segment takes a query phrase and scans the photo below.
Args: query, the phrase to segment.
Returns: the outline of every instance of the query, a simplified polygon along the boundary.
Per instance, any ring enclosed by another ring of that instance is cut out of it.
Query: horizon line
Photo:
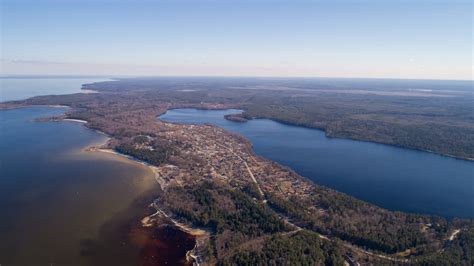
[[[402,80],[425,81],[454,81],[473,82],[474,79],[465,79],[433,78],[412,78],[390,77],[343,77],[339,76],[335,77],[327,76],[262,76],[254,75],[256,76],[248,75],[233,76],[223,75],[116,75],[84,74],[4,74],[0,73],[0,79],[17,78],[107,78],[112,79],[137,78],[244,78],[267,79],[361,79],[384,80]]]

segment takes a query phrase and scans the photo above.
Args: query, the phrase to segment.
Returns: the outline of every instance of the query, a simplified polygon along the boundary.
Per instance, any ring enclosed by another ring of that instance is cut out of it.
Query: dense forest
[[[220,265],[341,265],[343,261],[356,257],[362,262],[380,264],[397,264],[401,262],[381,260],[376,257],[368,259],[355,254],[354,250],[346,248],[347,243],[352,243],[381,254],[392,254],[415,247],[409,264],[424,265],[455,265],[457,261],[469,266],[474,260],[474,228],[472,224],[460,233],[459,238],[451,242],[437,242],[437,238],[444,236],[450,225],[442,218],[405,214],[394,215],[390,212],[382,210],[375,210],[372,215],[363,216],[356,214],[354,220],[363,219],[363,223],[337,220],[342,214],[335,211],[322,219],[307,214],[304,203],[293,200],[284,200],[271,197],[266,205],[252,196],[256,193],[249,187],[241,190],[232,189],[226,186],[206,182],[199,186],[173,188],[160,199],[160,204],[176,217],[199,227],[206,228],[213,233],[209,254]],[[366,203],[347,197],[344,201],[337,198],[332,199],[341,205],[340,211],[351,212],[351,209],[364,209]],[[429,232],[423,233],[415,225],[425,222],[433,223]],[[304,228],[300,230],[278,217],[282,214],[291,218],[292,222]],[[328,241],[321,238],[319,232],[323,232],[335,240]],[[470,221],[457,221],[454,226],[463,227]],[[378,218],[381,212],[386,214]],[[351,216],[343,215],[347,220]]]
[[[199,227],[207,228],[213,232],[213,253],[219,265],[296,265],[333,264],[338,265],[342,263],[342,248],[339,244],[328,242],[322,242],[317,233],[305,230],[300,231],[285,222],[270,208],[265,204],[255,199],[252,194],[206,182],[196,187],[188,187],[174,188],[166,193],[160,201],[165,206],[180,219],[184,219]],[[177,197],[181,203],[176,204]]]
[[[119,144],[114,147],[119,152],[128,155],[145,162],[149,163],[153,165],[160,165],[165,162],[173,153],[173,146],[168,143],[157,141],[158,140],[151,141],[145,135],[139,135],[130,140],[124,140]]]
[[[344,261],[340,246],[335,243],[323,243],[317,234],[306,230],[302,230],[293,234],[283,235],[276,235],[269,238],[263,243],[263,247],[258,250],[242,251],[237,253],[231,258],[219,262],[219,265],[241,265],[250,266],[257,265],[261,266],[266,265],[343,265]]]
[[[269,204],[276,210],[291,218],[302,226],[320,233],[334,236],[366,248],[372,250],[381,251],[385,253],[394,253],[403,251],[409,248],[429,243],[434,235],[439,238],[438,231],[441,235],[447,231],[447,222],[442,218],[388,212],[344,195],[332,193],[330,197],[322,195],[324,189],[317,191],[318,195],[313,203],[310,202],[304,203],[296,199],[284,199],[280,197],[272,195],[269,198]],[[306,212],[305,205],[310,206],[314,204],[321,206],[325,213],[324,219],[310,215]],[[430,234],[420,232],[420,226],[423,223],[433,223]]]
[[[470,227],[461,233],[460,236],[448,244],[444,248],[444,252],[432,254],[426,255],[428,256],[423,256],[416,261],[416,264],[423,265],[466,265],[466,266],[474,264],[474,227],[470,225]]]

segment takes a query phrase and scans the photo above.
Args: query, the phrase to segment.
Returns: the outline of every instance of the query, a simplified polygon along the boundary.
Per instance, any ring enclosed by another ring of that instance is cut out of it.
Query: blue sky
[[[473,63],[472,43],[473,7],[470,1],[412,0],[374,1],[352,0],[276,1],[268,0],[242,1],[236,0],[206,1],[153,1],[109,0],[89,1],[67,0],[44,1],[2,0],[1,21],[1,73],[6,74],[178,75],[237,76],[286,76],[353,77],[421,78],[436,79],[472,79]]]

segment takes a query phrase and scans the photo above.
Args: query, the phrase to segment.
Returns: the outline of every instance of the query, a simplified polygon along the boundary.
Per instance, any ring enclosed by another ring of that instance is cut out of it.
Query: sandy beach
[[[202,229],[192,227],[192,226],[181,223],[170,217],[153,202],[150,206],[157,210],[154,214],[144,217],[141,221],[142,227],[150,227],[157,226],[155,217],[159,216],[166,219],[171,222],[171,225],[176,227],[181,231],[191,236],[195,237],[195,244],[193,249],[189,250],[186,254],[186,261],[193,262],[198,266],[202,260],[200,253],[201,250],[206,250],[207,241],[210,237],[210,233]],[[159,167],[150,164],[139,160],[133,157],[116,151],[107,147],[107,144],[111,137],[107,137],[101,142],[92,144],[81,151],[83,152],[100,153],[107,156],[111,156],[115,159],[127,163],[135,164],[148,169],[153,176],[155,180],[161,188],[165,185],[165,181],[161,177]],[[72,119],[63,119],[67,121],[76,122],[85,124],[87,121]]]

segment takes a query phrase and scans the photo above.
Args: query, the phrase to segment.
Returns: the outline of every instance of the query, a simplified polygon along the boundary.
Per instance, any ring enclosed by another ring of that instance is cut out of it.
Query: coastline
[[[170,226],[193,238],[194,243],[192,249],[186,251],[181,258],[188,264],[201,266],[204,261],[200,251],[207,251],[207,241],[210,237],[210,233],[201,229],[194,228],[190,225],[183,224],[172,218],[163,211],[155,204],[154,198],[153,201],[149,206],[155,210],[155,213],[135,220],[142,228],[152,228],[164,226]],[[165,185],[163,179],[161,179],[159,167],[150,164],[125,154],[120,153],[107,147],[108,143],[112,138],[105,133],[95,129],[91,129],[87,127],[87,121],[78,119],[72,119],[64,118],[62,119],[52,120],[56,122],[67,122],[78,123],[90,130],[106,137],[97,142],[92,143],[74,152],[85,153],[90,153],[98,155],[104,159],[121,161],[121,163],[132,164],[148,171],[147,175],[152,175],[155,182],[159,185],[160,189]],[[169,242],[169,244],[174,244],[173,242]],[[154,219],[156,218],[163,218],[161,219]]]
[[[366,140],[348,137],[341,137],[328,135],[326,129],[320,127],[316,127],[308,126],[303,124],[293,123],[278,119],[274,118],[260,117],[252,117],[241,123],[245,123],[251,120],[256,119],[267,119],[279,123],[290,126],[299,127],[310,129],[318,130],[323,132],[326,136],[328,138],[332,139],[347,140],[370,143],[389,146],[392,147],[414,151],[428,153],[444,157],[465,161],[474,162],[474,157],[466,157],[437,152],[432,150],[405,146],[395,144],[387,143],[371,140]],[[165,110],[164,112],[155,114],[160,121],[175,124],[181,124],[168,121],[161,120],[160,117],[165,114],[169,111],[175,109],[186,109],[209,110],[223,110],[236,109],[244,112],[235,114],[241,114],[245,113],[245,109],[238,109],[242,107],[234,106],[228,107],[209,108],[197,107],[173,107]],[[66,108],[71,108],[70,106],[64,105],[18,105],[14,104],[9,106],[9,102],[0,102],[0,111],[4,110],[8,110],[22,108],[37,107]],[[70,119],[66,118],[61,120],[80,122],[83,123],[87,123],[87,121],[76,119]]]
[[[210,232],[206,231],[202,229],[194,228],[190,225],[187,225],[179,222],[168,215],[154,202],[149,205],[154,208],[156,212],[154,214],[144,217],[141,221],[143,227],[148,227],[159,226],[154,222],[156,221],[155,216],[164,218],[170,221],[171,225],[183,232],[194,237],[195,239],[195,243],[194,248],[186,252],[186,262],[194,262],[198,266],[203,262],[203,255],[199,253],[206,244],[207,241],[210,237]],[[128,155],[120,153],[111,149],[104,148],[93,146],[91,146],[83,150],[87,152],[95,152],[109,154],[119,157],[131,163],[138,164],[148,168],[152,171],[156,181],[161,188],[163,187],[165,181],[161,179],[159,172],[159,168]],[[102,145],[106,145],[109,140],[108,138]]]
[[[3,145],[7,168],[1,173],[4,192],[8,190],[2,203],[9,215],[4,216],[1,224],[10,226],[2,235],[3,243],[0,247],[0,256],[2,263],[28,265],[49,264],[53,262],[61,264],[104,265],[95,261],[108,260],[113,264],[122,259],[129,264],[134,264],[131,255],[137,254],[138,245],[123,245],[115,239],[126,239],[129,233],[127,227],[139,224],[140,218],[151,213],[147,207],[159,190],[148,169],[117,156],[101,154],[85,153],[84,148],[91,145],[103,145],[109,140],[104,135],[74,123],[35,123],[33,117],[54,115],[63,113],[64,109],[44,108],[17,110],[12,113],[5,112],[4,126],[16,129],[5,133],[1,143],[16,143],[11,145]],[[44,205],[36,216],[33,227],[28,214],[37,204]],[[28,179],[31,185],[23,187],[9,184],[9,179],[13,180],[12,184]],[[191,239],[185,241],[187,248],[191,249],[195,242]],[[22,200],[20,205],[11,204],[10,200]],[[121,250],[120,256],[113,256],[115,250]],[[14,177],[10,175],[3,176],[4,173],[15,173]],[[39,144],[31,149],[30,143]],[[18,154],[14,154],[17,149],[23,150]],[[28,162],[27,167],[20,162]],[[185,235],[178,231],[175,235]],[[183,259],[186,251],[181,251]],[[18,165],[9,162],[19,161]]]
[[[84,124],[88,123],[87,121],[78,119],[72,119],[64,118],[66,119],[62,119],[62,121],[71,122],[76,122]]]
[[[209,238],[209,234],[203,230],[193,228],[185,224],[180,223],[169,216],[153,202],[153,207],[155,207],[156,213],[150,216],[143,218],[142,222],[145,220],[145,224],[156,215],[160,215],[170,220],[173,226],[175,226],[182,231],[191,235],[196,236],[195,241],[195,245],[193,249],[186,252],[186,257],[188,261],[193,260],[199,265],[200,260],[199,249],[200,247],[206,245],[204,240]],[[106,133],[93,129],[92,130],[105,136],[107,136],[104,140],[98,143],[92,144],[82,150],[86,152],[95,152],[113,155],[128,162],[141,165],[148,168],[153,172],[156,181],[162,188],[163,186],[161,182],[166,182],[161,177],[159,173],[161,167],[157,167],[137,159],[135,157],[120,153],[106,146],[111,139]],[[226,130],[227,133],[235,135],[242,139],[249,144],[252,154],[258,158],[251,147],[251,142],[245,137],[239,134],[230,132]],[[56,121],[67,121],[80,123],[89,129],[87,126],[87,121],[76,119],[57,119]],[[261,157],[265,160],[271,161],[272,160],[265,159]],[[168,123],[170,122],[162,121]]]
[[[80,93],[88,94],[93,93],[98,93],[100,92],[96,90],[86,89],[81,89],[81,92]]]
[[[185,257],[187,262],[193,262],[198,266],[202,264],[203,260],[203,255],[199,253],[206,245],[207,240],[210,238],[210,232],[187,225],[179,222],[168,215],[156,205],[155,201],[149,205],[157,211],[153,215],[145,216],[141,221],[142,226],[147,227],[158,226],[155,222],[154,216],[160,216],[170,221],[172,226],[189,235],[194,237],[195,243],[193,249],[187,251]],[[111,138],[105,133],[97,130],[93,130],[108,137],[98,143],[94,143],[82,149],[81,152],[101,153],[104,154],[112,155],[124,162],[135,164],[150,170],[155,180],[162,189],[165,185],[165,181],[161,177],[159,173],[160,171],[158,167],[125,154],[120,153],[112,149],[106,147]],[[81,123],[85,126],[88,121],[76,119],[66,119],[59,120],[61,121]]]

